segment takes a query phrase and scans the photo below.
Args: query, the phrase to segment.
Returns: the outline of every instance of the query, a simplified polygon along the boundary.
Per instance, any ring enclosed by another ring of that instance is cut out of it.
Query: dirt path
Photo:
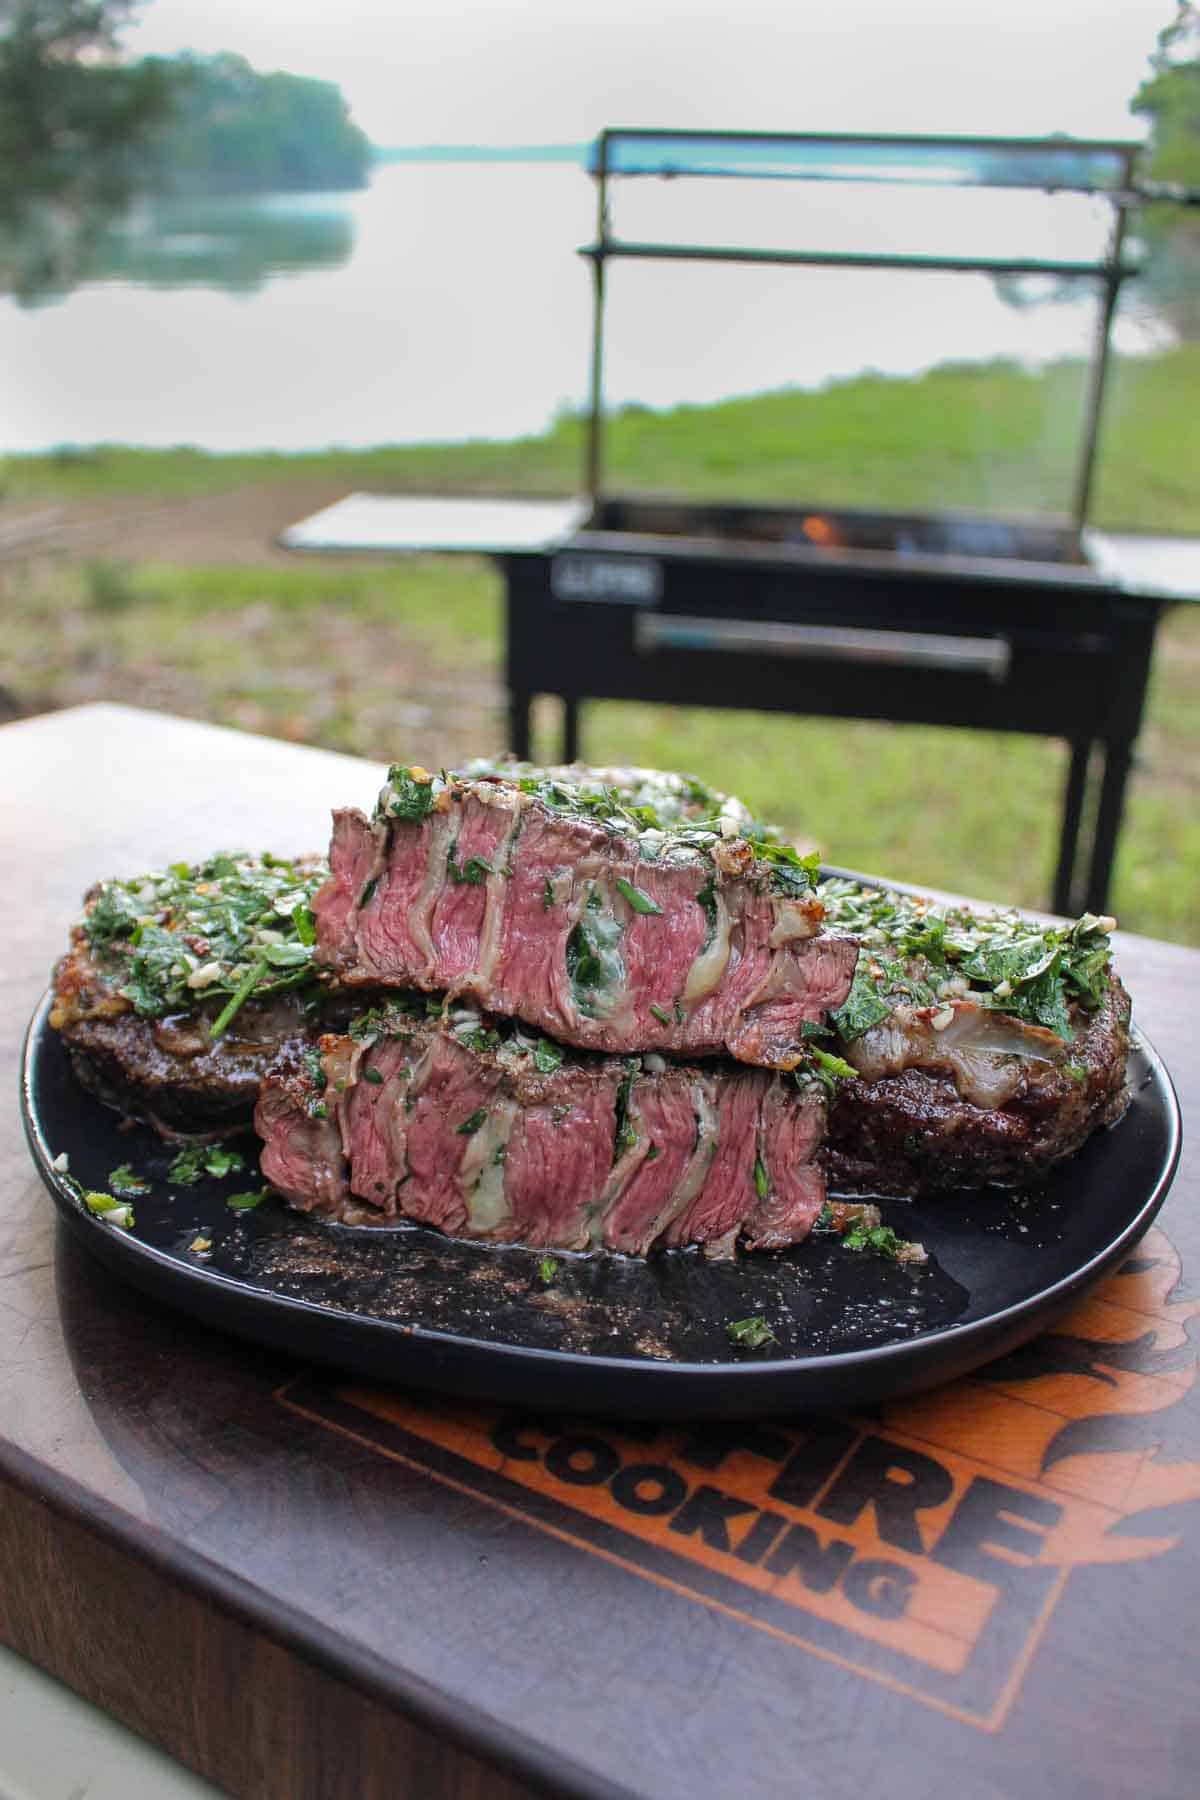
[[[282,529],[343,496],[345,484],[327,478],[256,484],[219,494],[179,499],[131,497],[40,504],[24,501],[0,505],[0,559],[61,551],[84,560],[101,559],[128,562],[164,561],[193,564],[241,564],[288,563],[291,555],[277,546]]]

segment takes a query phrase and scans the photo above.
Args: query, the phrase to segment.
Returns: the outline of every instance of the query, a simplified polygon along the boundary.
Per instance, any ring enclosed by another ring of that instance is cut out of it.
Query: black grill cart
[[[545,692],[565,702],[564,759],[580,754],[580,704],[589,699],[634,700],[1013,731],[1065,739],[1071,748],[1052,901],[1055,912],[1104,911],[1128,774],[1142,717],[1157,622],[1172,600],[1200,598],[1200,552],[1187,541],[1102,535],[1087,528],[1116,300],[1132,266],[1126,251],[1128,213],[1147,191],[1134,187],[1135,144],[1061,139],[889,138],[606,130],[593,148],[597,236],[583,251],[593,270],[592,361],[583,497],[563,502],[355,495],[288,530],[282,543],[302,551],[462,550],[494,555],[505,577],[512,750],[529,754],[531,701]],[[781,504],[683,499],[669,494],[612,492],[606,479],[605,322],[612,265],[651,261],[757,264],[786,272],[808,268],[922,271],[1084,284],[1097,301],[1069,510],[1026,519],[940,509],[898,512],[841,506],[816,493]],[[653,179],[672,182],[845,183],[1086,196],[1109,215],[1102,248],[1092,257],[859,249],[623,238],[613,228],[615,187]]]

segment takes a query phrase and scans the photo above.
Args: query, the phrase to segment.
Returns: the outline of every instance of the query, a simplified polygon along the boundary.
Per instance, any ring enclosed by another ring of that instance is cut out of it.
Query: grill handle
[[[681,650],[796,657],[869,665],[940,669],[959,673],[980,674],[999,684],[1010,674],[1012,645],[1003,637],[985,637],[773,622],[759,623],[709,617],[639,612],[635,618],[634,646],[637,654],[648,655],[663,651]]]

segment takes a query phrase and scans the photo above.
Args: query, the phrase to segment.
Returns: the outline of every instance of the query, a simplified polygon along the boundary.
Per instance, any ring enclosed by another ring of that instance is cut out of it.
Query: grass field
[[[1083,364],[1063,361],[1035,374],[1006,363],[947,365],[913,380],[868,375],[814,392],[794,390],[663,412],[629,407],[613,418],[606,431],[608,485],[717,498],[747,497],[853,505],[974,507],[1017,513],[1067,511],[1083,401]],[[514,440],[284,453],[211,454],[193,449],[155,450],[105,445],[0,459],[0,500],[91,500],[119,495],[168,499],[226,492],[239,486],[331,478],[346,487],[568,494],[578,486],[583,450],[582,422],[565,416],[544,436]],[[1200,533],[1200,458],[1196,456],[1195,422],[1200,406],[1200,343],[1153,357],[1113,361],[1091,519],[1111,529]]]
[[[576,483],[581,428],[567,419],[541,440],[289,456],[223,456],[114,448],[7,460],[2,470],[4,520],[47,506],[61,509],[62,540],[0,562],[6,625],[0,680],[18,711],[34,711],[95,698],[124,700],[381,758],[412,758],[434,766],[504,745],[504,709],[499,677],[501,582],[489,563],[430,558],[399,562],[234,561],[217,522],[201,553],[177,549],[181,508],[203,496],[261,496],[287,515],[287,492],[327,481],[330,489],[569,492]],[[636,706],[593,705],[585,716],[585,754],[686,767],[736,790],[836,861],[1017,903],[1046,902],[1066,753],[1058,744],[981,734]],[[982,505],[1009,511],[1035,510],[1065,475],[1065,447],[1044,387],[1018,370],[993,366],[944,370],[911,384],[866,378],[815,394],[789,393],[666,414],[624,413],[611,428],[612,485],[718,496],[805,497],[844,503]],[[1161,631],[1151,704],[1122,840],[1113,905],[1128,928],[1200,944],[1200,612],[1178,608]],[[1095,516],[1107,526],[1200,533],[1200,462],[1191,446],[1200,405],[1200,348],[1117,368]],[[134,560],[72,547],[71,521],[110,506],[149,510],[157,522],[153,553]],[[1079,372],[1063,364],[1046,375],[1064,411]],[[551,702],[539,717],[542,750],[553,749]],[[981,460],[981,413],[992,453]]]

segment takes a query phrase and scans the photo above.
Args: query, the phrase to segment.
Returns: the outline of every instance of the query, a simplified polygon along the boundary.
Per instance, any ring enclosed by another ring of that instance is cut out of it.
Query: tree
[[[128,201],[135,186],[139,154],[169,110],[176,77],[167,64],[154,58],[123,66],[118,58],[117,33],[133,11],[133,0],[0,0],[0,283],[24,297],[71,282],[81,270],[101,230]]]
[[[238,55],[225,52],[207,58],[186,54],[176,62],[181,76],[173,118],[157,133],[146,168],[146,185],[171,194],[335,190],[365,186],[371,149],[366,135],[351,121],[346,101],[335,83],[280,72],[260,74]]]
[[[1151,58],[1152,76],[1141,85],[1130,107],[1150,121],[1149,155],[1142,174],[1147,181],[1200,191],[1200,13],[1190,0],[1179,0],[1176,18],[1159,34],[1156,51]],[[1150,303],[1163,314],[1181,336],[1200,339],[1200,212],[1193,206],[1157,202],[1144,208],[1139,229],[1149,256],[1142,284]]]

